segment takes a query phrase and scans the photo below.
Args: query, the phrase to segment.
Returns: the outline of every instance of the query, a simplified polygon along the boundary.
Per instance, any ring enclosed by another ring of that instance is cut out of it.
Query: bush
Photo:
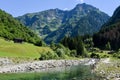
[[[75,57],[77,56],[77,51],[76,50],[72,50],[70,53],[70,56]]]
[[[66,57],[70,56],[70,52],[72,51],[68,50],[70,49],[63,46],[63,45],[59,43],[59,44],[50,43],[52,44],[50,45],[51,49],[58,55],[58,57],[62,58],[66,58]]]
[[[56,56],[58,55],[53,52],[47,52],[45,53],[41,53],[40,56],[39,60],[46,60],[53,59],[57,59],[58,56]]]
[[[46,46],[46,45],[43,41],[39,40],[40,41],[36,41],[34,45],[39,46]]]
[[[114,52],[113,57],[119,58],[120,60],[120,53],[115,53]]]
[[[108,55],[105,55],[101,56],[101,58],[109,58],[109,56]]]
[[[56,53],[59,57],[64,58],[65,58],[65,54],[64,49],[60,48],[59,47],[56,51]]]
[[[89,56],[92,58],[100,58],[100,55],[98,54],[93,53]]]

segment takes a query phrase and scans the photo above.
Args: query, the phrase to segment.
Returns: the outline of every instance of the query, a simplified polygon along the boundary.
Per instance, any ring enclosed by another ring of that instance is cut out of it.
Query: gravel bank
[[[64,68],[73,66],[81,64],[90,65],[92,65],[96,63],[96,60],[94,59],[84,59],[80,60],[52,60],[38,61],[23,63],[19,64],[5,65],[0,67],[0,73],[13,73],[28,72],[36,72],[47,71],[56,69],[57,70],[61,70],[61,68]],[[5,63],[4,59],[3,62]]]

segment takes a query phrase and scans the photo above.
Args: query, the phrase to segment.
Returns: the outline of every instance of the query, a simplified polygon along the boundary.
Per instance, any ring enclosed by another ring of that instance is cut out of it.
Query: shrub
[[[59,44],[50,43],[52,44],[50,45],[51,49],[58,55],[58,57],[62,58],[66,58],[66,57],[70,56],[70,52],[72,51],[68,50],[70,49],[63,46],[63,45],[59,43]]]
[[[65,58],[65,54],[64,49],[60,48],[59,47],[56,51],[56,54],[60,57]]]
[[[57,54],[53,53],[55,52],[49,52],[49,51],[45,53],[41,53],[40,56],[39,60],[43,60],[56,59],[58,57]]]
[[[111,50],[111,46],[109,41],[105,46],[106,50]]]
[[[109,58],[109,56],[108,55],[104,55],[100,58]]]
[[[77,54],[76,50],[72,50],[70,53],[70,56],[75,57],[77,56]]]
[[[92,58],[100,58],[100,55],[98,54],[93,53],[89,56]]]
[[[113,57],[119,58],[120,60],[120,53],[115,53],[114,52]]]

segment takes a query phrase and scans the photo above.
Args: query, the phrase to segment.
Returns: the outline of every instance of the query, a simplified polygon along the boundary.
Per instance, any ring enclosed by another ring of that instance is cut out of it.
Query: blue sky
[[[70,9],[74,8],[77,4],[82,3],[86,3],[94,6],[98,8],[102,11],[110,15],[111,16],[116,8],[120,5],[120,0],[8,0],[10,1],[6,0],[1,0],[0,3],[0,9],[4,10],[9,13],[13,15],[15,17],[23,15],[23,14],[37,12],[42,11],[44,10],[57,8],[65,10],[63,9]]]

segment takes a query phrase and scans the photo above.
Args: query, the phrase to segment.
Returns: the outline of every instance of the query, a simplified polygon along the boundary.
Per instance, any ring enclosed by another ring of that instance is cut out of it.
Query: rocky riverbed
[[[61,70],[61,68],[69,67],[81,64],[90,65],[96,64],[95,63],[99,60],[95,59],[88,59],[74,60],[52,60],[38,61],[29,62],[23,63],[15,64],[10,60],[6,58],[5,60],[4,57],[0,63],[1,64],[0,69],[0,73],[12,73],[27,72],[39,72],[43,71],[41,72],[46,71],[57,69],[55,70]]]
[[[21,63],[15,64],[17,63],[11,62],[13,61],[7,58],[0,58],[0,73],[16,73],[37,72],[55,71],[60,71],[64,70],[63,71],[67,68],[67,69],[71,67],[72,66],[78,65],[80,64],[93,66],[90,68],[94,70],[91,70],[94,72],[103,78],[105,79],[103,80],[120,80],[120,62],[119,62],[120,60],[116,60],[112,61],[108,58],[104,59],[90,59],[86,58],[88,59],[72,60],[51,60],[37,61],[27,62]]]
[[[103,80],[120,80],[120,60],[110,60],[110,58],[106,58],[108,59],[101,59],[99,63],[98,65],[97,63],[95,70],[94,68],[95,73],[102,77],[103,78],[105,79]]]

